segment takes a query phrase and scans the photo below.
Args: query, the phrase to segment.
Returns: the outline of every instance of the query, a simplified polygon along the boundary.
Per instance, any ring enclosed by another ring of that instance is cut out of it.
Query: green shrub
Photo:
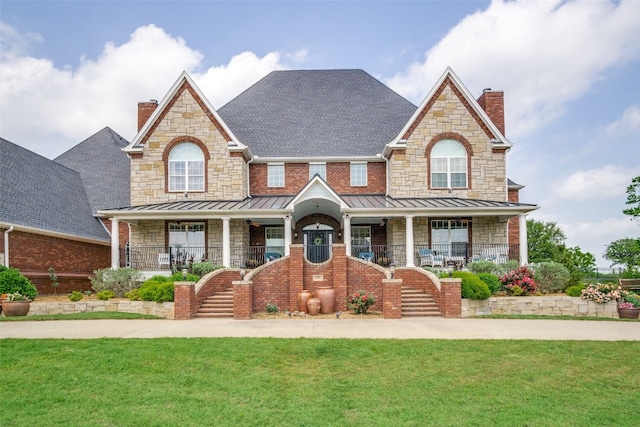
[[[488,287],[492,295],[496,293],[496,292],[500,290],[501,286],[500,282],[497,276],[491,273],[484,272],[477,275]]]
[[[136,288],[137,288],[142,280],[142,276],[140,272],[132,268],[120,268],[116,269],[107,268],[94,271],[95,277],[90,277],[92,288],[95,292],[100,292],[106,290],[112,291],[116,296],[120,297],[124,296],[124,293]]]
[[[134,289],[130,291],[125,293],[124,296],[130,300],[134,301],[138,301],[142,298],[140,298],[139,289]]]
[[[109,300],[110,298],[114,298],[115,296],[114,292],[113,292],[109,290],[103,290],[105,291],[98,292],[96,295],[96,297],[100,300]]]
[[[180,282],[184,281],[183,276],[181,272],[176,272],[169,277],[165,277],[166,281],[176,282]],[[187,273],[186,281],[191,282],[195,282],[197,283],[200,279],[200,277],[195,274],[191,273],[189,273],[188,275]],[[159,276],[154,276],[152,279],[153,279]]]
[[[36,288],[25,276],[21,274],[19,270],[14,268],[8,268],[4,267],[0,271],[0,294],[12,294],[17,292],[31,300],[35,299],[37,292]]]
[[[585,289],[585,285],[572,285],[574,286],[569,286],[565,291],[568,296],[575,297],[580,297],[582,294],[582,290]]]
[[[493,262],[484,260],[481,261],[474,261],[467,264],[467,268],[473,273],[477,275],[481,273],[489,273],[493,274],[497,276],[502,272],[499,266]]]
[[[534,275],[534,279],[538,286],[538,290],[543,293],[562,292],[568,285],[571,278],[569,270],[565,265],[555,262],[541,262],[531,266]]]
[[[491,295],[489,288],[480,278],[471,272],[457,271],[453,273],[453,277],[462,279],[461,288],[462,298],[477,300],[483,300],[488,299]]]
[[[270,314],[276,314],[279,310],[278,306],[274,303],[270,302],[266,304],[266,312]]]
[[[210,262],[199,262],[192,264],[191,269],[192,273],[200,277],[202,277],[207,274],[218,269],[222,268],[222,266],[216,265]]]
[[[144,282],[138,290],[138,294],[141,300],[148,301],[154,301],[159,303],[171,301],[174,301],[174,285],[172,281],[166,281],[168,280],[160,281],[151,279]]]
[[[82,298],[83,300],[83,296],[82,292],[78,291],[73,291],[69,296],[69,300],[73,302],[76,302],[81,300]]]

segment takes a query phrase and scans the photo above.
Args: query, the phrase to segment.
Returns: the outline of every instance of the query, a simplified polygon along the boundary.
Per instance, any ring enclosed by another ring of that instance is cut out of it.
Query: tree
[[[627,270],[633,270],[639,266],[640,266],[640,238],[635,239],[631,238],[623,238],[612,242],[607,247],[604,256],[605,259],[613,262],[611,266],[618,265],[625,266]]]
[[[623,210],[624,215],[629,215],[633,217],[633,219],[638,219],[640,222],[640,176],[639,176],[632,179],[631,184],[627,188],[626,192],[627,194],[627,200],[625,204],[633,206]]]
[[[527,220],[527,232],[529,260],[532,262],[537,262],[554,261],[560,253],[560,246],[563,246],[566,236],[560,227],[555,222],[543,222],[532,220]]]

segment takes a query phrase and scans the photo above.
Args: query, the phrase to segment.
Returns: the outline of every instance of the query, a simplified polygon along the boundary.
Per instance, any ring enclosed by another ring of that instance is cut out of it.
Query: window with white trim
[[[172,148],[168,158],[168,167],[169,191],[204,191],[204,155],[200,147],[193,143],[185,142],[179,144]]]
[[[309,163],[309,178],[310,180],[316,175],[320,176],[322,179],[326,181],[326,163]]]
[[[284,227],[278,226],[276,227],[265,227],[266,252],[274,252],[283,255],[284,251]]]
[[[351,242],[352,248],[358,250],[358,252],[371,250],[371,226],[351,226]]]
[[[205,258],[205,222],[177,223],[169,223],[169,244],[173,259],[185,262],[191,260],[199,261]]]
[[[352,162],[350,165],[350,178],[351,186],[367,186],[367,162]]]
[[[268,187],[285,187],[285,164],[268,164]]]
[[[467,153],[463,145],[457,141],[449,139],[445,139],[436,143],[431,151],[430,157],[431,173],[431,188],[467,188]]]

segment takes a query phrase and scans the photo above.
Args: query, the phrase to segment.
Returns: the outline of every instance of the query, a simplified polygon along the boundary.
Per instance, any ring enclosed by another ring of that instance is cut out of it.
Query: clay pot
[[[302,290],[297,296],[298,307],[298,311],[303,312],[307,312],[307,302],[312,296],[312,292],[309,290]]]
[[[334,312],[335,302],[335,290],[330,287],[319,287],[317,291],[317,295],[321,302],[321,307],[320,314],[330,314]]]
[[[619,316],[619,318],[638,319],[640,314],[640,309],[638,308],[622,308],[618,307],[617,309]]]
[[[308,298],[307,303],[308,313],[313,316],[315,316],[319,314],[321,306],[321,302],[320,299],[316,298]]]
[[[30,307],[30,301],[3,301],[2,306],[6,317],[7,316],[26,316],[29,311]]]

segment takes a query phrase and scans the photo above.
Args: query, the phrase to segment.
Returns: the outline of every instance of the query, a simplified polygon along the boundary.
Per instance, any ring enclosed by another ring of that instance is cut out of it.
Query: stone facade
[[[76,302],[41,302],[35,301],[31,302],[28,316],[38,315],[69,314],[91,312],[103,312],[107,311],[131,313],[150,315],[161,317],[168,319],[174,319],[174,302],[157,303],[150,301],[131,301],[127,299],[111,299],[106,301],[100,300],[91,300]]]
[[[468,317],[493,314],[549,315],[583,316],[613,318],[618,318],[617,307],[615,301],[602,304],[589,300],[584,300],[579,297],[559,296],[529,296],[525,297],[492,297],[486,300],[478,301],[466,299],[462,299],[462,317]]]

